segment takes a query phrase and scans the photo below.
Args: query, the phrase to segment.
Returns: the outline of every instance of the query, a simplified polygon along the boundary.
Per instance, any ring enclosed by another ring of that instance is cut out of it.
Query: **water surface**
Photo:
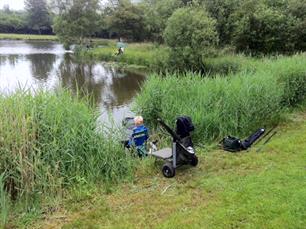
[[[115,122],[119,122],[124,117],[134,115],[129,108],[134,98],[139,91],[141,86],[145,79],[144,75],[123,71],[110,66],[104,63],[88,63],[77,61],[73,54],[65,51],[61,45],[55,42],[45,41],[24,41],[0,40],[0,93],[11,93],[20,88],[28,89],[34,91],[40,88],[48,90],[53,90],[59,87],[69,88],[75,92],[80,89],[89,92],[95,100],[98,108],[101,113],[100,120],[108,122],[108,113],[114,118]]]

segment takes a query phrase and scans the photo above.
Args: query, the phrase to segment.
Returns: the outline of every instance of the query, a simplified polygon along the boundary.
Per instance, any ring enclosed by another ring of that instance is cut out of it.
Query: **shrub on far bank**
[[[214,47],[218,41],[216,29],[216,24],[215,20],[209,17],[205,9],[201,7],[190,6],[176,10],[168,20],[166,28],[164,32],[165,43],[170,47],[170,59],[169,57],[170,67],[175,66],[175,69],[184,71],[187,70],[202,70],[202,57],[214,54]]]
[[[306,18],[305,14],[306,4],[299,0],[280,1],[248,0],[241,3],[240,7],[234,12],[233,11],[231,19],[235,22],[234,26],[232,43],[239,52],[246,52],[254,54],[290,53],[300,51],[305,51],[305,22]]]

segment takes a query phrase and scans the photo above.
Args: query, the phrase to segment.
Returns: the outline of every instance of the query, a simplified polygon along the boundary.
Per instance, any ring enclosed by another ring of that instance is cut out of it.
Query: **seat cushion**
[[[151,155],[155,157],[163,159],[167,159],[172,157],[172,149],[170,148],[165,148],[154,152],[153,151]]]

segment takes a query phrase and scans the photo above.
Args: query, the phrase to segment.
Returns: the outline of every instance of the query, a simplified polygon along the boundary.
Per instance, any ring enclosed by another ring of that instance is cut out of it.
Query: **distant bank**
[[[0,33],[0,40],[6,40],[4,39],[15,40],[45,40],[54,41],[58,40],[57,36],[55,35],[46,35],[22,34],[16,34],[4,33]]]

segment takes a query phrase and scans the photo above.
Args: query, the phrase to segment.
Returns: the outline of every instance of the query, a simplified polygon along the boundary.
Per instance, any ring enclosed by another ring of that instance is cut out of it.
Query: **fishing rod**
[[[274,131],[266,140],[260,148],[258,148],[256,152],[259,153],[263,148],[271,139],[273,136],[277,134],[277,131]]]

